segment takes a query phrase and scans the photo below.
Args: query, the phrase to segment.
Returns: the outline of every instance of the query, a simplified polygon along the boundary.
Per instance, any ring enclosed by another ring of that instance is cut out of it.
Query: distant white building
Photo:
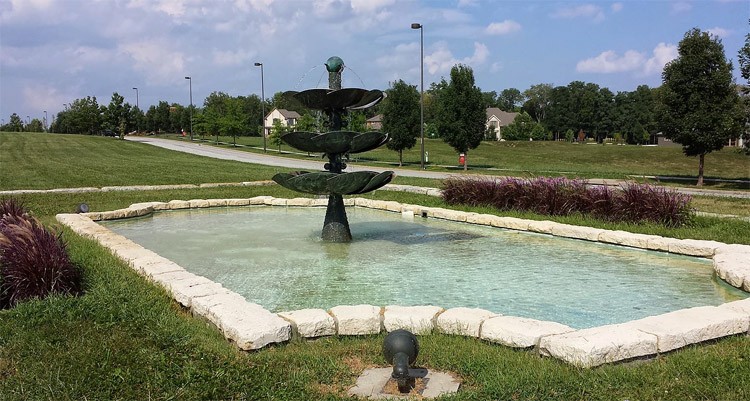
[[[512,123],[516,117],[520,113],[502,111],[498,108],[487,108],[486,111],[487,120],[486,121],[486,129],[493,130],[498,141],[502,139],[502,129]]]
[[[264,124],[264,132],[265,136],[269,135],[275,121],[279,121],[284,126],[292,128],[296,126],[297,122],[301,117],[297,112],[284,109],[274,109],[265,117]]]

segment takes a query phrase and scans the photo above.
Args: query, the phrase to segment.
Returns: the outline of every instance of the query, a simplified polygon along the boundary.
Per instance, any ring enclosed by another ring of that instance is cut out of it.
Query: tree
[[[347,130],[357,132],[366,132],[366,123],[367,119],[364,112],[358,110],[356,111],[350,111],[348,114],[348,120]]]
[[[522,103],[524,99],[523,95],[518,89],[514,88],[503,89],[497,99],[497,107],[505,111],[510,112],[514,112],[518,111],[519,107]]]
[[[281,136],[288,132],[288,127],[282,124],[279,119],[274,119],[274,121],[270,131],[269,138],[272,144],[277,145],[280,154],[281,152],[281,144],[284,142],[281,140]]]
[[[77,99],[72,102],[66,113],[69,113],[68,118],[69,123],[66,128],[66,133],[85,133],[91,135],[97,135],[101,130],[101,125],[102,121],[101,114],[102,111],[98,105],[96,97],[87,96],[86,98]]]
[[[697,185],[702,187],[705,159],[705,155],[713,151],[722,149],[730,138],[737,137],[742,133],[744,124],[743,107],[732,78],[732,64],[726,60],[723,46],[719,38],[695,28],[686,33],[678,46],[678,58],[668,63],[664,68],[662,75],[662,105],[661,124],[666,137],[682,145],[684,155],[689,156],[699,156],[698,179]]]
[[[550,104],[552,91],[553,87],[552,84],[539,84],[531,86],[531,87],[522,93],[526,100],[523,104],[522,109],[538,122],[543,123],[545,119],[547,109]]]
[[[305,113],[299,118],[295,127],[296,131],[305,132],[320,132],[320,127],[319,127],[317,119],[309,113]]]
[[[391,139],[386,145],[388,149],[398,152],[399,156],[399,166],[402,166],[403,160],[403,150],[410,149],[416,144],[420,131],[420,95],[415,86],[409,85],[402,80],[397,80],[387,92],[387,96],[383,102],[382,112],[383,110],[383,131],[389,135]]]
[[[123,138],[125,133],[132,131],[135,127],[136,121],[130,118],[132,117],[131,106],[129,103],[124,103],[124,97],[115,92],[114,92],[109,104],[102,112],[102,128],[111,130],[115,132],[119,132],[120,138]]]
[[[742,87],[742,96],[745,108],[745,114],[746,118],[745,125],[745,129],[742,135],[744,142],[744,150],[745,154],[750,154],[750,33],[747,33],[745,39],[745,43],[738,53],[738,58],[740,66],[740,71],[742,76],[748,83]]]
[[[10,117],[9,118],[9,123],[5,125],[4,131],[5,130],[11,132],[22,132],[23,130],[23,123],[21,118],[16,114],[18,113],[12,113]]]
[[[484,136],[486,116],[486,110],[483,106],[481,90],[475,84],[473,72],[470,67],[459,64],[451,69],[450,76],[451,80],[440,97],[440,113],[437,120],[438,131],[445,142],[455,149],[459,153],[465,153],[464,170],[467,170],[468,151],[479,146]]]
[[[44,132],[44,129],[43,124],[41,120],[37,118],[33,118],[25,127],[25,131],[28,132]]]
[[[522,111],[514,120],[514,121],[502,130],[503,138],[507,140],[543,140],[547,138],[547,132],[542,125],[534,121],[530,115]]]

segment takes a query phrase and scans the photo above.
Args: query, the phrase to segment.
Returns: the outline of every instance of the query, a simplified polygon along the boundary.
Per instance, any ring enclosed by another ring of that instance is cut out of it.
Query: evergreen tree
[[[412,148],[417,143],[417,138],[420,134],[420,95],[415,86],[409,85],[402,80],[397,80],[387,92],[387,96],[383,102],[382,110],[383,112],[383,131],[389,135],[390,140],[386,145],[388,149],[398,152],[399,156],[399,166],[403,165],[403,150]]]
[[[687,32],[678,46],[678,58],[667,64],[662,73],[663,84],[661,90],[662,104],[661,125],[666,136],[681,145],[686,156],[699,156],[698,180],[697,185],[702,187],[705,159],[705,155],[713,151],[722,149],[731,137],[737,138],[743,131],[745,119],[743,107],[732,78],[732,64],[726,60],[723,46],[719,38],[695,28]]]
[[[468,168],[468,151],[479,146],[484,136],[486,117],[486,110],[483,106],[482,92],[475,84],[473,72],[470,67],[459,64],[453,67],[450,74],[450,81],[440,96],[440,112],[437,119],[438,132],[445,142],[455,149],[459,153],[465,153],[464,171]]]

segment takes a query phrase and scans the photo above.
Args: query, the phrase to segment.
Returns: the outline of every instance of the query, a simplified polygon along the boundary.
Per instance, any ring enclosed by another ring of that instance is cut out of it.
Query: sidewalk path
[[[221,148],[198,142],[179,141],[149,137],[126,136],[127,140],[144,143],[172,150],[209,157],[272,166],[310,170],[323,170],[324,160],[317,161],[296,159],[256,153],[226,148]],[[369,170],[380,172],[388,170],[394,171],[397,176],[437,179],[444,179],[452,177],[462,177],[468,174],[413,170],[372,166],[355,165],[350,162],[346,172]],[[674,190],[684,194],[724,197],[745,198],[750,199],[750,191],[738,191],[675,187]],[[607,179],[588,179],[589,183],[595,185],[618,185],[626,182],[621,180]]]

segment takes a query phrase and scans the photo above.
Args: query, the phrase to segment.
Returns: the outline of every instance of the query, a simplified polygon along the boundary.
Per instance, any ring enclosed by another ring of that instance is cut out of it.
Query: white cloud
[[[502,35],[507,34],[521,30],[521,25],[515,21],[509,20],[505,20],[501,22],[494,22],[488,25],[486,29],[485,28],[485,33],[492,35]]]
[[[648,75],[660,73],[667,63],[677,58],[679,55],[677,46],[672,44],[666,44],[661,41],[653,51],[653,56],[647,60],[646,64],[644,67],[644,74]]]
[[[552,14],[552,17],[557,18],[569,19],[582,17],[587,18],[592,18],[596,23],[604,20],[605,16],[601,7],[593,4],[583,4],[575,6],[558,9],[555,13]]]
[[[677,3],[673,3],[671,9],[673,14],[674,13],[681,13],[690,11],[693,7],[692,4],[685,2],[675,2]]]
[[[213,61],[216,65],[221,66],[237,66],[250,59],[254,54],[248,51],[239,50],[235,52],[231,51],[222,51],[214,49],[213,52]]]
[[[446,42],[439,42],[434,45],[437,49],[432,53],[425,56],[424,60],[427,70],[432,75],[447,73],[455,64],[463,64],[471,66],[482,65],[486,60],[489,55],[489,51],[486,45],[478,42],[474,42],[474,52],[471,56],[460,59],[456,59],[448,48]]]
[[[173,51],[173,46],[169,45],[168,41],[160,40],[154,41],[147,41],[127,43],[120,46],[120,50],[133,59],[135,69],[144,73],[149,83],[163,85],[180,81],[183,79],[183,75],[185,63],[185,57],[181,52]]]
[[[576,71],[583,73],[595,73],[606,74],[628,72],[633,72],[639,75],[652,75],[661,72],[665,64],[677,57],[677,47],[671,44],[659,43],[654,49],[650,58],[643,53],[633,50],[628,50],[621,56],[614,51],[610,50],[603,52],[595,57],[580,61],[576,64]]]
[[[490,72],[495,73],[501,71],[503,68],[503,64],[500,62],[493,62],[490,68]]]
[[[729,37],[731,33],[732,32],[728,30],[720,27],[716,27],[706,30],[711,34],[718,37],[723,39]]]
[[[148,11],[155,10],[160,11],[174,17],[180,17],[184,15],[186,11],[185,0],[130,0],[126,7],[133,8],[140,8]]]
[[[611,8],[612,12],[616,13],[621,11],[623,8],[624,7],[623,4],[618,2],[619,3],[613,3],[611,6]]]
[[[53,110],[59,109],[61,104],[69,102],[71,98],[70,94],[60,94],[57,89],[53,87],[46,86],[35,84],[23,87],[22,93],[24,104],[29,108],[35,110],[49,110],[48,118],[52,118]]]
[[[473,7],[478,5],[478,0],[459,0],[457,5],[459,8],[466,7]]]
[[[623,56],[619,56],[616,52],[610,50],[602,53],[598,56],[577,62],[576,71],[587,73],[612,73],[636,70],[642,66],[646,59],[641,53],[631,50],[627,50]]]
[[[393,4],[396,0],[350,0],[351,7],[353,11],[357,14],[361,14],[372,13],[380,9]]]

